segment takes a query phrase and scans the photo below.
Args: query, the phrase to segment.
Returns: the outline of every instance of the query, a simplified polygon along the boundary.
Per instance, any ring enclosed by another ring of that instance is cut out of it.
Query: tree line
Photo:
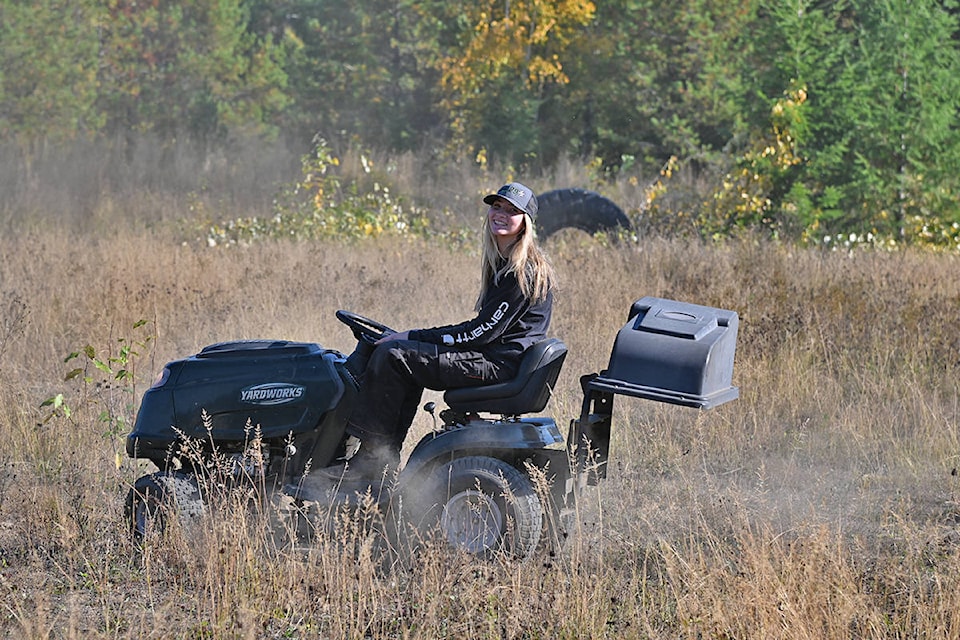
[[[839,233],[870,234],[885,241],[918,240],[955,247],[960,234],[960,169],[958,7],[956,0],[649,0],[357,0],[347,3],[324,0],[1,0],[0,5],[0,139],[14,141],[27,161],[39,146],[87,135],[130,146],[141,133],[167,143],[186,138],[208,150],[239,136],[262,135],[309,141],[317,133],[389,151],[465,152],[477,162],[545,172],[562,158],[580,158],[611,178],[661,167],[661,177],[650,190],[649,212],[670,219],[686,216],[701,234],[726,234],[747,228],[813,241]]]

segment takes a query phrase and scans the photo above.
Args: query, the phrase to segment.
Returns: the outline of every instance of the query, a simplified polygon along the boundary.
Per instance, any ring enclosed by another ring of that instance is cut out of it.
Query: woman
[[[482,284],[474,318],[460,324],[399,332],[385,336],[378,341],[361,378],[357,405],[348,422],[347,431],[361,441],[359,451],[346,462],[319,470],[324,476],[348,480],[375,480],[395,471],[399,463],[399,452],[416,413],[424,388],[436,390],[493,384],[514,378],[524,350],[546,337],[552,310],[554,274],[551,266],[535,241],[534,224],[538,208],[537,198],[531,189],[514,181],[482,199],[489,207],[483,226]]]

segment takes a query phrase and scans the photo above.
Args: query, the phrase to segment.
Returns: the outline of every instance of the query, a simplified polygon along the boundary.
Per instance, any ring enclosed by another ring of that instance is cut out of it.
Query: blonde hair
[[[524,225],[512,247],[508,256],[502,256],[499,251],[489,221],[489,216],[484,217],[482,238],[482,280],[480,293],[475,309],[480,310],[481,303],[489,289],[504,275],[511,272],[515,274],[523,296],[531,303],[537,303],[543,301],[555,283],[555,273],[547,257],[536,243],[534,227],[531,217],[524,213]]]

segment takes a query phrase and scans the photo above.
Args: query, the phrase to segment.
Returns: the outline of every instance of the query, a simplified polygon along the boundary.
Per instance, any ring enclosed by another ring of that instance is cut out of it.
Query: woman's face
[[[488,222],[492,233],[497,240],[506,239],[514,239],[524,227],[525,221],[524,213],[509,202],[501,198],[497,198],[490,206],[488,213]]]

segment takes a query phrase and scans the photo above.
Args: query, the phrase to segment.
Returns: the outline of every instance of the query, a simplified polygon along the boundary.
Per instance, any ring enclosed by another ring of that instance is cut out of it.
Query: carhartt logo
[[[510,307],[508,303],[504,300],[499,306],[492,316],[490,321],[481,324],[468,333],[464,332],[456,335],[455,342],[459,344],[469,342],[477,339],[492,329],[504,318]],[[444,336],[445,339],[450,336]]]
[[[240,401],[246,403],[267,406],[282,404],[294,401],[302,397],[305,391],[303,386],[286,383],[266,383],[241,389]]]

